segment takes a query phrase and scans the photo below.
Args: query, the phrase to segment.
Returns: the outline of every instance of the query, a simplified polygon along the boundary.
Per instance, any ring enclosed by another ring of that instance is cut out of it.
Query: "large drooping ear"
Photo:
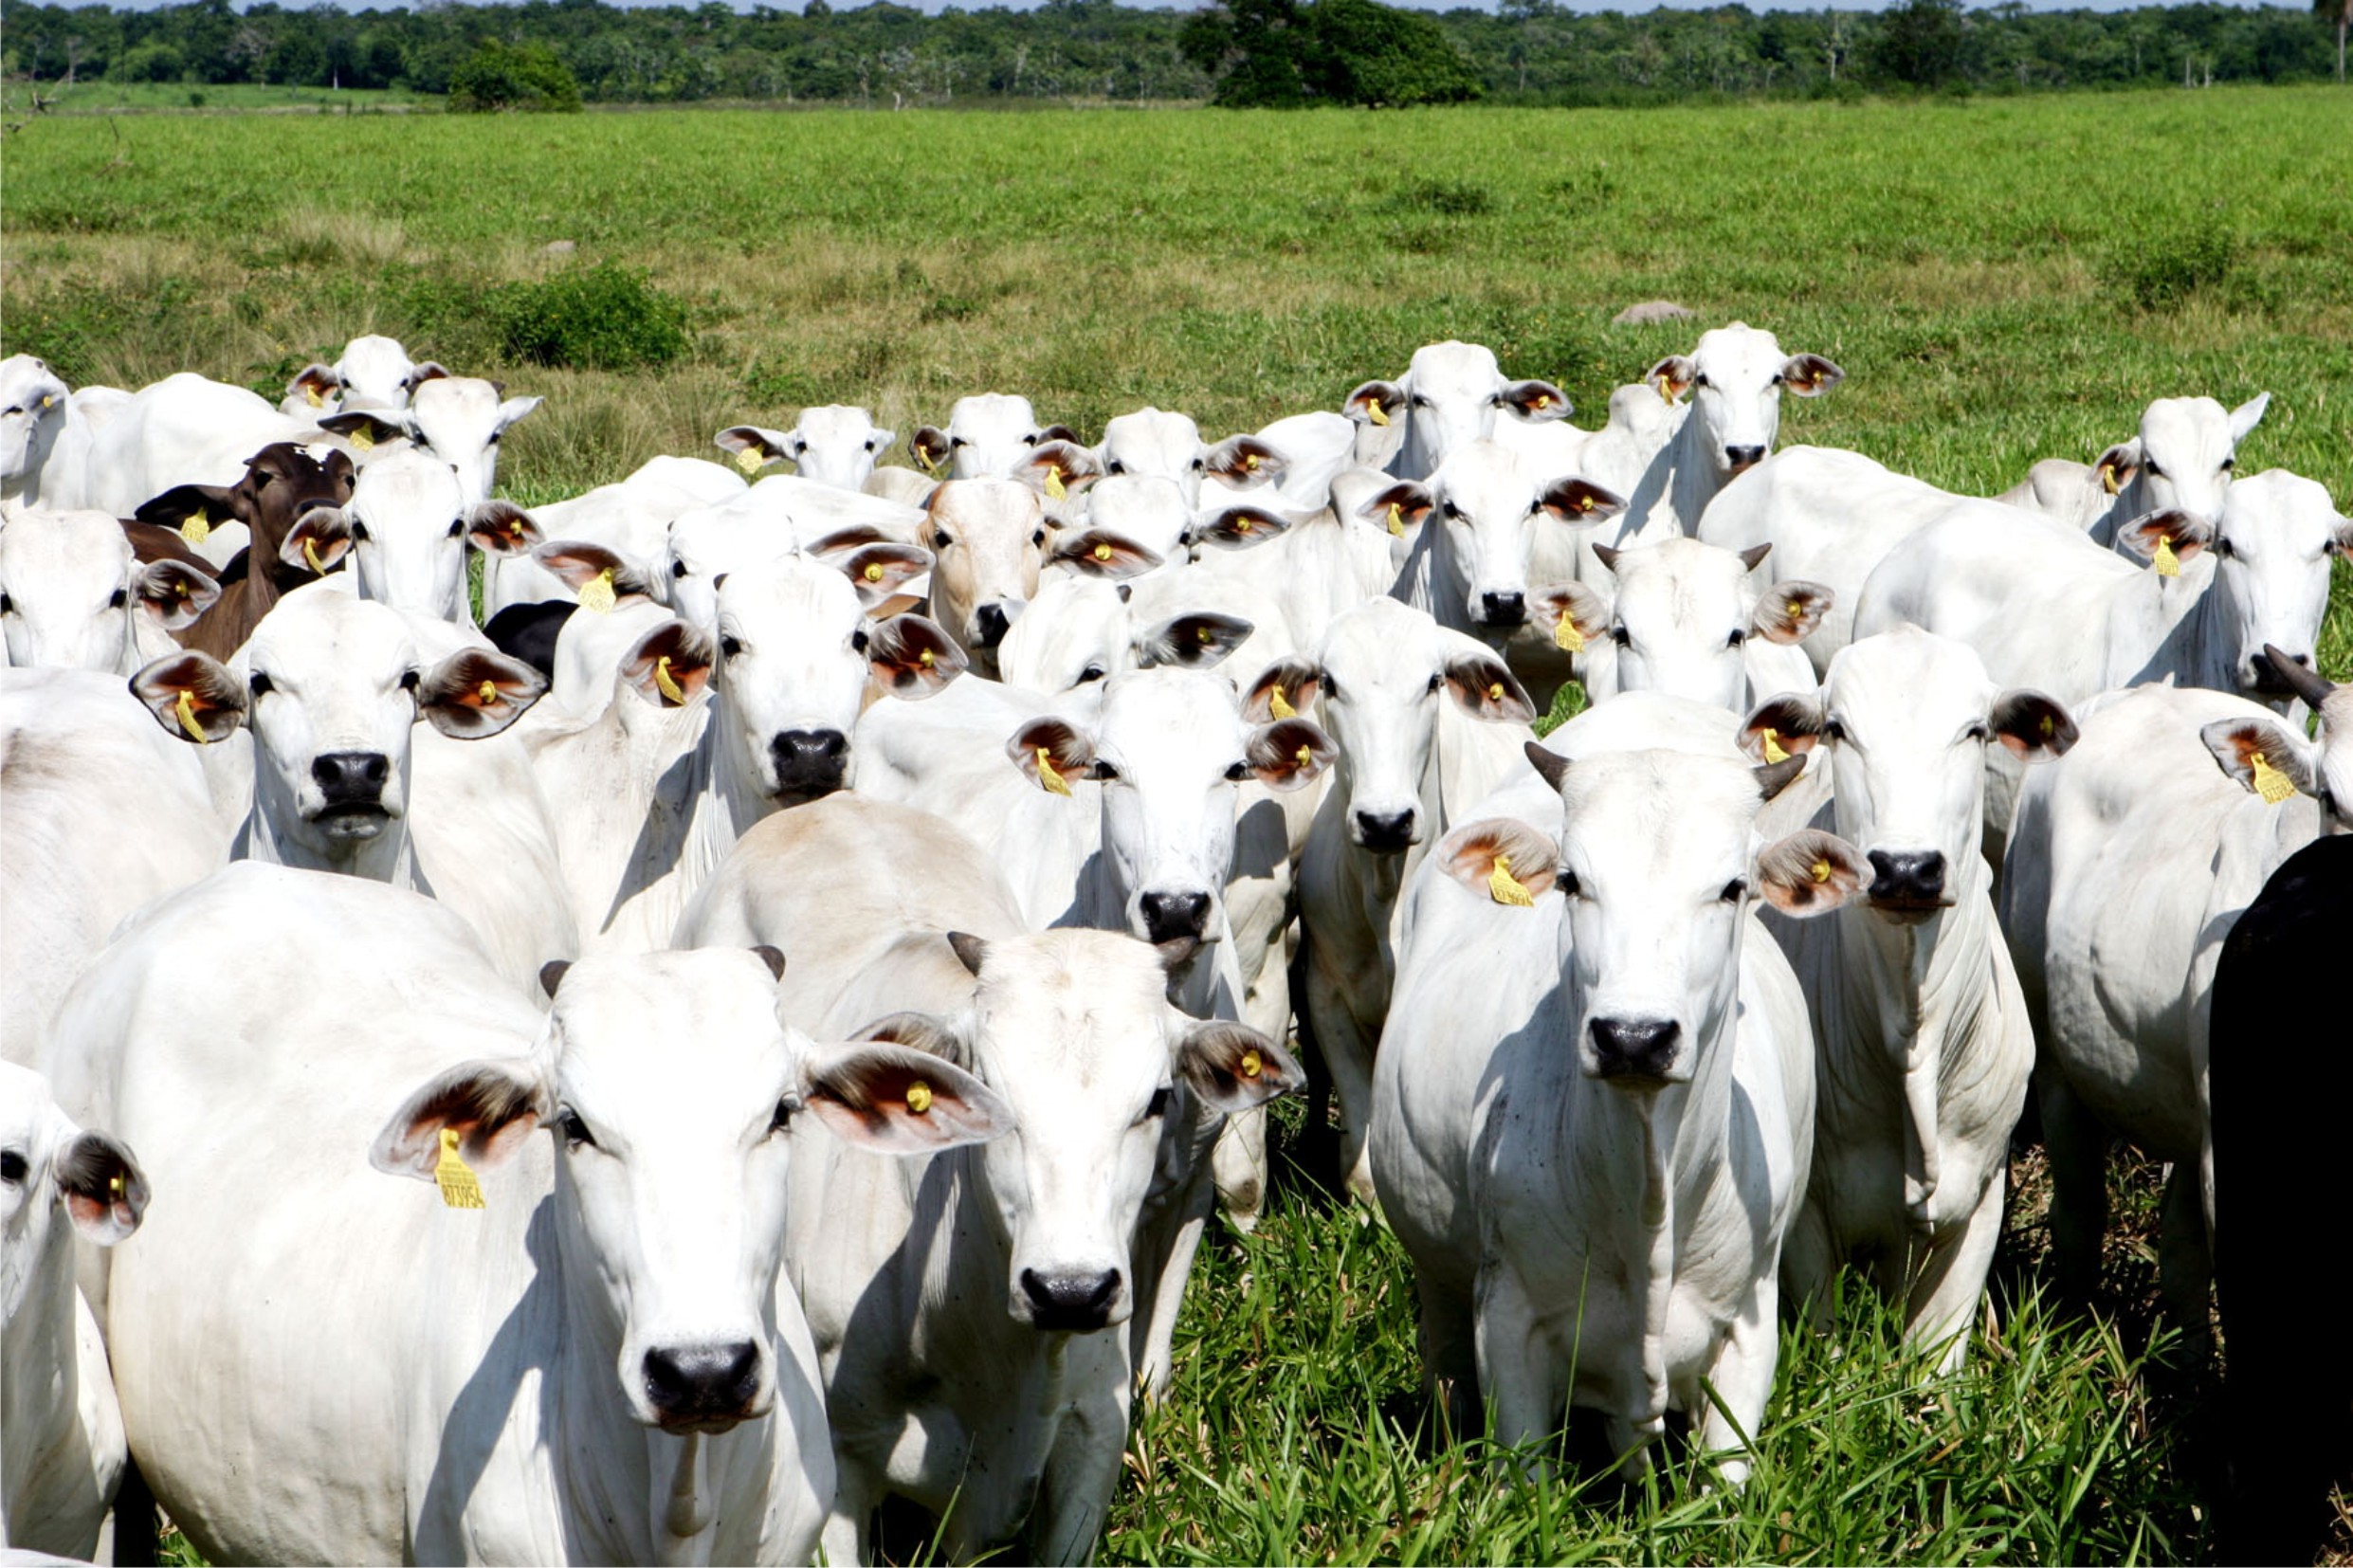
[[[2014,688],[2000,692],[1990,708],[1989,728],[1994,738],[2014,755],[2029,762],[2048,760],[2065,755],[2079,738],[2079,729],[2065,706],[2044,693],[2029,688]]]
[[[149,1185],[128,1147],[107,1134],[82,1130],[59,1144],[51,1159],[51,1170],[74,1228],[83,1238],[98,1246],[112,1246],[137,1231],[150,1197]]]
[[[972,1067],[971,1046],[952,1021],[933,1014],[916,1012],[900,1012],[872,1022],[856,1030],[857,1038],[903,1045],[968,1070]]]
[[[1820,355],[1805,353],[1789,356],[1784,362],[1778,374],[1785,390],[1799,396],[1812,397],[1833,389],[1843,380],[1845,372],[1835,364]]]
[[[198,539],[211,527],[234,520],[251,521],[245,490],[241,487],[193,484],[180,484],[140,504],[134,513],[135,520],[195,535]]]
[[[1065,438],[1042,441],[1014,470],[1013,478],[1040,491],[1047,499],[1058,501],[1101,476],[1102,470],[1091,453],[1072,440]]]
[[[1265,724],[1253,731],[1246,746],[1246,761],[1264,786],[1280,793],[1297,790],[1322,775],[1339,757],[1337,746],[1322,729],[1307,719],[1294,718]]]
[[[2234,447],[2244,441],[2262,420],[2271,396],[2265,392],[2230,411],[2228,418],[2228,427]]]
[[[968,658],[939,624],[920,614],[903,613],[868,624],[865,630],[869,669],[876,682],[892,695],[906,700],[919,700],[932,696],[968,670]]]
[[[673,617],[659,623],[637,639],[617,665],[620,679],[643,700],[661,709],[676,709],[689,704],[707,687],[719,653],[715,639],[686,622]]]
[[[2201,552],[2213,538],[2212,525],[2188,512],[2172,509],[2148,513],[2120,526],[2116,535],[2132,552],[2144,559],[2155,560],[2162,573],[2165,562],[2160,553],[2161,545],[2169,549],[2173,560],[2184,564]]]
[[[1384,380],[1371,380],[1362,383],[1352,392],[1344,402],[1342,411],[1357,422],[1383,426],[1395,423],[1406,401],[1406,394],[1396,382]]]
[[[381,447],[403,439],[416,441],[416,434],[408,419],[389,419],[378,414],[362,410],[351,410],[316,420],[318,428],[343,438],[356,452],[371,453]]]
[[[903,1045],[877,1040],[818,1050],[803,1067],[803,1101],[831,1133],[849,1143],[879,1153],[925,1154],[989,1140],[1014,1128],[1013,1110],[971,1073],[942,1058]]]
[[[283,565],[322,576],[336,569],[355,544],[350,518],[342,508],[319,506],[302,513],[280,542],[278,556]]]
[[[1557,520],[1577,525],[1596,524],[1621,513],[1627,505],[1626,500],[1611,490],[1586,480],[1573,476],[1558,478],[1549,483],[1540,495],[1538,505]]]
[[[286,396],[290,399],[300,398],[309,409],[323,409],[329,400],[338,397],[341,390],[340,376],[334,367],[323,363],[313,362],[296,374],[286,385]]]
[[[164,629],[175,631],[189,627],[219,599],[221,589],[215,578],[174,559],[159,559],[140,567],[133,574],[132,590],[145,612],[153,616]]]
[[[1296,653],[1284,655],[1267,665],[1243,696],[1244,716],[1253,723],[1263,723],[1303,713],[1317,698],[1321,684],[1320,666],[1312,661]]]
[[[443,734],[456,739],[481,739],[503,731],[524,713],[548,689],[548,679],[533,666],[506,655],[483,649],[461,648],[422,672],[414,695],[419,714]]]
[[[1482,819],[1449,831],[1432,850],[1441,870],[1466,887],[1499,903],[1518,905],[1554,888],[1558,882],[1560,848],[1551,836],[1514,817]]]
[[[1683,397],[1695,381],[1698,373],[1694,359],[1687,356],[1669,356],[1656,362],[1642,378],[1658,392],[1663,400],[1671,402]]]
[[[1231,504],[1203,514],[1188,531],[1188,537],[1196,543],[1228,550],[1249,548],[1270,541],[1293,526],[1290,519],[1268,508],[1246,504]]]
[[[1138,667],[1173,666],[1202,669],[1214,667],[1250,637],[1256,629],[1246,619],[1211,611],[1191,611],[1174,616],[1133,633],[1133,647]]]
[[[459,1157],[478,1170],[494,1168],[518,1151],[531,1133],[554,1113],[554,1091],[541,1065],[534,1058],[478,1059],[447,1069],[410,1096],[380,1131],[370,1149],[370,1163],[378,1171],[432,1182],[442,1157],[444,1129],[456,1133]]]
[[[1453,701],[1471,716],[1485,720],[1532,723],[1538,715],[1531,699],[1502,659],[1465,634],[1447,638],[1441,671]]]
[[[1834,604],[1834,592],[1826,586],[1803,580],[1787,580],[1771,585],[1760,594],[1752,611],[1752,631],[1779,646],[1797,645],[1815,630]]]
[[[581,606],[604,613],[629,598],[656,599],[651,574],[640,562],[604,546],[581,540],[560,539],[540,543],[530,550],[531,558],[573,589]]]
[[[2095,470],[2106,494],[2113,496],[2133,480],[2140,465],[2140,444],[2137,438],[2127,442],[2112,446],[2103,452],[2095,465]]]
[[[1149,572],[1163,563],[1160,556],[1140,542],[1111,529],[1093,527],[1058,534],[1047,555],[1048,564],[1062,564],[1084,575],[1116,581]]]
[[[1572,581],[1541,588],[1535,593],[1535,618],[1538,624],[1553,625],[1555,646],[1571,653],[1583,653],[1594,640],[1606,634],[1613,617],[1612,602],[1585,584]]]
[[[1363,519],[1385,523],[1394,537],[1422,522],[1435,506],[1434,493],[1431,486],[1419,481],[1403,481],[1384,488],[1359,506],[1359,515]]]
[[[1760,702],[1744,720],[1736,741],[1742,753],[1760,763],[1776,764],[1813,750],[1818,741],[1827,720],[1818,694],[1783,693]]]
[[[2273,805],[2287,800],[2289,793],[2316,794],[2313,765],[2319,747],[2274,719],[2229,719],[2212,721],[2200,728],[2201,739],[2226,774],[2242,786]]]
[[[925,425],[919,428],[909,439],[909,452],[926,472],[935,475],[949,462],[953,452],[953,440],[945,431],[936,427]]]
[[[930,552],[904,544],[880,542],[862,545],[838,556],[834,562],[849,580],[864,609],[871,610],[899,594],[903,586],[931,570],[935,559]]]
[[[166,731],[194,743],[207,744],[227,738],[247,716],[247,697],[244,687],[218,660],[206,653],[191,651],[169,655],[150,663],[129,680],[130,690],[149,710]]]
[[[538,396],[521,396],[503,399],[498,407],[496,430],[502,433],[530,415],[541,406],[543,399]]]
[[[1531,765],[1554,791],[1559,791],[1570,766],[1570,758],[1549,749],[1540,740],[1530,740],[1523,744],[1523,754]]]
[[[1508,410],[1522,419],[1530,422],[1547,422],[1564,418],[1573,411],[1569,398],[1558,386],[1540,378],[1508,383],[1495,398],[1498,406]]]
[[[715,446],[733,454],[736,466],[749,479],[770,463],[797,456],[792,434],[747,425],[724,428],[714,436]]]
[[[1836,835],[1810,828],[1788,835],[1760,851],[1757,863],[1757,890],[1775,909],[1794,918],[1810,918],[1830,912],[1871,883],[1876,872],[1857,850]]]
[[[1071,781],[1088,776],[1096,760],[1092,741],[1068,721],[1049,715],[1025,723],[1007,743],[1007,755],[1032,783],[1051,793],[1069,794]]]
[[[1285,453],[1252,434],[1235,434],[1211,449],[1206,456],[1206,474],[1236,487],[1279,483],[1291,466]]]
[[[494,500],[476,504],[467,515],[466,537],[470,542],[488,556],[505,558],[523,556],[544,541],[541,531],[526,512],[506,501]]]
[[[1304,1087],[1306,1079],[1297,1063],[1267,1035],[1237,1021],[1186,1020],[1173,1044],[1174,1067],[1198,1100],[1213,1113],[1234,1114]]]

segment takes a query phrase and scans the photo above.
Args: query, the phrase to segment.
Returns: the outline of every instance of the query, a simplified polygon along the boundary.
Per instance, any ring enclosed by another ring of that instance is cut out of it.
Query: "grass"
[[[674,112],[492,120],[436,116],[324,116],[293,136],[269,116],[43,117],[8,138],[0,337],[82,380],[135,385],[184,367],[264,388],[367,331],[548,399],[504,444],[503,487],[530,505],[616,477],[656,451],[701,452],[726,424],[785,425],[805,402],[864,402],[904,435],[968,391],[1016,390],[1085,433],[1145,401],[1191,411],[1213,436],[1322,406],[1438,337],[1487,341],[1511,374],[1549,375],[1596,418],[1611,387],[1691,341],[1692,325],[1610,326],[1624,304],[1665,296],[1712,322],[1742,317],[1845,366],[1839,392],[1786,408],[1783,439],[1853,447],[1957,491],[2003,489],[2042,455],[2095,456],[2157,395],[2275,396],[2240,471],[2286,465],[2353,500],[2353,142],[2332,88],[1888,103],[1260,115],[1177,111],[968,116]],[[1172,1399],[1140,1418],[1102,1553],[1108,1560],[2137,1560],[2205,1554],[2209,1384],[2173,1356],[2154,1309],[2155,1169],[2120,1160],[2104,1318],[2064,1322],[2041,1302],[2044,1187],[2027,1152],[1997,1274],[2000,1323],[1961,1380],[1920,1393],[1881,1313],[1851,1300],[1831,1342],[1792,1334],[1751,1486],[1724,1494],[1687,1458],[1641,1489],[1572,1477],[1533,1486],[1481,1443],[1438,1444],[1421,1425],[1409,1270],[1395,1244],[1291,1174],[1258,1233],[1206,1247],[1179,1339],[1182,1369]],[[684,310],[685,350],[658,371],[538,364],[476,304],[610,262]],[[2353,678],[2353,597],[2343,571],[2319,654],[2330,675]]]

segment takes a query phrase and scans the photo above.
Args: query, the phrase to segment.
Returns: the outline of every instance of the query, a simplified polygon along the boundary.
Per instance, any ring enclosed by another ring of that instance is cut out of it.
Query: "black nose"
[[[1149,940],[1156,943],[1187,938],[1199,941],[1205,935],[1211,902],[1207,893],[1179,893],[1147,892],[1141,896],[1140,903]]]
[[[1104,1327],[1122,1281],[1118,1269],[1096,1273],[1041,1274],[1033,1269],[1023,1269],[1021,1280],[1023,1289],[1032,1305],[1032,1323],[1041,1330],[1089,1332]]]
[[[758,1358],[756,1344],[748,1340],[716,1345],[648,1349],[644,1358],[645,1388],[649,1402],[665,1425],[731,1424],[744,1418],[758,1392]]]
[[[1734,469],[1745,468],[1761,461],[1765,455],[1765,448],[1761,446],[1726,446],[1725,452],[1727,463]]]
[[[1519,593],[1482,593],[1482,606],[1485,622],[1489,625],[1505,626],[1518,626],[1525,621],[1524,596]]]
[[[838,730],[791,730],[777,734],[772,741],[771,749],[779,795],[817,796],[838,791],[844,784],[849,751],[848,738]]]
[[[1870,901],[1901,904],[1933,904],[1943,901],[1946,872],[1945,857],[1939,851],[1891,851],[1873,849],[1867,854],[1875,873],[1869,894]]]
[[[1671,1066],[1681,1026],[1672,1020],[1596,1018],[1588,1026],[1596,1047],[1599,1078],[1663,1079]]]
[[[372,752],[341,752],[321,754],[314,758],[311,769],[328,806],[377,803],[389,775],[389,759],[384,754]]]
[[[1415,811],[1409,810],[1384,814],[1362,811],[1354,812],[1359,841],[1366,849],[1380,853],[1400,853],[1411,846]]]
[[[979,645],[985,648],[994,648],[1000,644],[1009,630],[1011,618],[1002,604],[994,602],[978,607],[976,616]]]

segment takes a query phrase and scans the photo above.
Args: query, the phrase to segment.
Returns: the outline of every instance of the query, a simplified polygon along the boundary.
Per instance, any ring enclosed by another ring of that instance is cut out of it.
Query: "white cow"
[[[749,476],[777,459],[793,463],[802,480],[859,493],[875,469],[878,458],[896,439],[895,432],[875,425],[871,411],[862,407],[829,405],[805,408],[793,429],[780,431],[749,425],[732,427],[717,433],[715,445],[735,454],[736,464]]]
[[[1003,479],[958,480],[939,484],[928,501],[921,542],[936,556],[928,611],[983,673],[995,673],[994,650],[1035,593],[1047,554],[1049,526],[1039,496],[1026,485]]]
[[[1133,476],[1163,478],[1178,485],[1188,507],[1200,505],[1205,479],[1213,477],[1228,485],[1281,484],[1288,468],[1287,455],[1256,434],[1236,434],[1212,447],[1189,415],[1147,408],[1114,417],[1105,423],[1103,441],[1092,450],[1095,463],[1106,477]]]
[[[66,427],[70,390],[44,360],[21,353],[0,360],[0,513],[12,513],[25,504],[54,504],[43,492],[52,479],[46,471]]]
[[[2064,1287],[2081,1298],[2096,1281],[2105,1218],[2104,1126],[2171,1164],[2160,1244],[2161,1285],[2181,1329],[2196,1343],[2206,1340],[2213,1180],[2206,1081],[2214,975],[2225,940],[2242,912],[2282,863],[2319,834],[2353,831],[2353,693],[2289,664],[2297,694],[2320,714],[2320,738],[2237,697],[2195,689],[2142,688],[2110,700],[2084,720],[2082,740],[2061,764],[2034,773],[2020,795],[2002,892],[2002,914],[2043,1049],[2035,1089],[2052,1166],[2054,1254]]]
[[[480,378],[443,375],[423,382],[414,389],[408,407],[393,419],[360,410],[321,418],[320,428],[341,434],[364,454],[377,445],[402,439],[449,466],[456,474],[468,507],[489,501],[495,488],[500,442],[507,429],[536,410],[543,400],[538,396],[504,398],[502,384]]]
[[[1350,467],[1333,476],[1326,485],[1329,505],[1304,514],[1258,505],[1247,491],[1237,493],[1235,506],[1211,520],[1228,548],[1206,542],[1195,551],[1195,568],[1227,577],[1244,579],[1271,593],[1282,606],[1294,646],[1313,646],[1337,616],[1374,597],[1389,595],[1420,531],[1419,520],[1372,502],[1395,481],[1368,467]],[[1256,527],[1268,518],[1286,524],[1272,539],[1243,549],[1229,547],[1251,538],[1236,531],[1246,517]]]
[[[1347,415],[1328,410],[1318,410],[1279,419],[1257,431],[1257,439],[1285,459],[1281,472],[1271,480],[1275,494],[1267,500],[1287,511],[1313,511],[1329,503],[1331,480],[1344,469],[1360,464],[1379,470],[1390,459],[1403,432],[1398,427],[1360,426]]]
[[[1415,1263],[1426,1374],[1469,1428],[1483,1392],[1500,1442],[1523,1444],[1560,1429],[1564,1404],[1598,1409],[1627,1470],[1640,1472],[1671,1408],[1689,1413],[1700,1443],[1737,1483],[1774,1381],[1779,1253],[1805,1190],[1815,1115],[1811,1030],[1794,975],[1751,913],[1759,897],[1793,914],[1827,914],[1870,876],[1860,855],[1832,835],[1811,830],[1760,847],[1753,827],[1760,801],[1797,771],[1795,761],[1754,772],[1729,747],[1730,717],[1645,693],[1598,706],[1552,738],[1585,754],[1529,748],[1557,802],[1549,830],[1504,815],[1460,827],[1435,846],[1410,896],[1414,905],[1377,1070],[1372,1164],[1383,1212]],[[1700,750],[1616,750],[1595,739],[1692,737]]]
[[[1030,465],[1039,447],[1055,440],[1075,443],[1075,435],[1066,425],[1039,426],[1029,399],[1017,395],[987,393],[959,398],[952,409],[947,428],[921,427],[910,440],[910,449],[925,468],[936,475],[944,466],[950,479],[1012,479]]]
[[[499,569],[540,539],[536,520],[505,501],[468,502],[459,474],[448,465],[414,446],[404,446],[373,460],[361,468],[352,497],[337,513],[350,537],[358,595],[468,629],[474,624],[467,588],[467,551],[470,543],[488,557],[487,580],[502,574]]]
[[[427,899],[354,879],[244,864],[155,907],[125,931],[67,1006],[59,1035],[89,1104],[105,1106],[171,1199],[110,1269],[102,1313],[127,1426],[155,1498],[208,1559],[262,1561],[809,1561],[834,1486],[814,1357],[792,1293],[776,1289],[795,1153],[812,1121],[851,1143],[929,1150],[997,1130],[990,1092],[950,1066],[886,1043],[819,1048],[775,1015],[773,955],[718,952],[592,959],[552,973],[554,1011],[524,1002],[494,973],[460,920]],[[908,1114],[903,1090],[920,1076],[938,1096],[930,1116]],[[261,959],[223,983],[223,935]],[[189,1291],[191,1278],[267,1281],[251,1291]]]
[[[869,1562],[868,1518],[886,1495],[904,1496],[944,1518],[944,1555],[966,1561],[1022,1536],[1030,1561],[1084,1561],[1092,1550],[1119,1473],[1131,1386],[1127,1337],[1116,1331],[1153,1302],[1150,1201],[1166,1180],[1170,1147],[1189,1127],[1261,1103],[1299,1083],[1298,1071],[1271,1040],[1240,1025],[1187,1018],[1163,998],[1165,955],[1120,934],[1070,930],[1029,935],[1003,884],[971,874],[978,848],[933,817],[853,796],[838,796],[771,823],[742,844],[702,907],[694,940],[786,942],[841,981],[825,1016],[858,1018],[852,1032],[902,1041],[968,1068],[1010,1108],[1011,1135],[975,1152],[942,1153],[920,1167],[893,1168],[852,1147],[806,1144],[793,1173],[786,1268],[810,1319],[832,1418],[841,1489],[824,1541],[829,1561]],[[862,873],[868,863],[940,868],[946,879]]]
[[[1535,379],[1512,381],[1504,377],[1491,349],[1452,339],[1416,349],[1402,377],[1362,383],[1349,394],[1342,410],[1353,420],[1375,427],[1402,427],[1402,438],[1390,464],[1391,471],[1405,479],[1428,479],[1458,449],[1495,435],[1498,410],[1508,409],[1515,418],[1535,421],[1561,420],[1572,411],[1568,396],[1552,382]]]
[[[1773,698],[1747,718],[1744,740],[1761,758],[1766,732],[1787,755],[1823,750],[1833,788],[1833,807],[1815,820],[1862,850],[1872,871],[1865,895],[1826,919],[1777,927],[1806,991],[1817,1042],[1815,1141],[1810,1191],[1785,1254],[1782,1280],[1827,1330],[1833,1275],[1851,1257],[1866,1261],[1882,1294],[1902,1304],[1906,1341],[1936,1352],[1941,1372],[1960,1367],[2001,1226],[2009,1145],[2034,1060],[2034,1039],[2010,955],[1996,921],[1981,838],[1985,749],[1996,743],[2030,761],[2065,754],[2077,733],[2067,710],[2035,691],[1997,689],[1971,648],[1910,627],[1853,643],[1835,656],[1820,692]]]
[[[85,1131],[55,1104],[47,1080],[23,1067],[0,1062],[0,1550],[87,1559],[94,1553],[125,1461],[124,1430],[97,1322],[75,1283],[74,1236],[109,1248],[138,1229],[150,1188],[128,1146],[101,1132]]]
[[[91,508],[118,518],[132,517],[146,501],[182,484],[234,485],[246,475],[248,458],[272,444],[289,441],[321,458],[333,443],[318,422],[283,413],[255,392],[183,372],[138,390],[92,432],[81,494],[60,496],[53,504]],[[247,540],[243,526],[215,527],[198,550],[216,565],[225,565]]]
[[[438,362],[414,363],[400,341],[378,334],[351,338],[335,365],[313,361],[289,382],[280,408],[290,415],[310,418],[349,410],[396,411],[408,408],[414,391],[425,382],[450,374]]]
[[[0,633],[5,635],[7,663],[11,665],[82,668],[128,674],[176,647],[169,633],[185,629],[220,598],[220,583],[200,571],[172,558],[141,564],[118,520],[103,513],[27,510],[0,524]]]
[[[2085,529],[2098,543],[2113,544],[2118,526],[2152,511],[2181,510],[2210,521],[2218,519],[2235,464],[2235,450],[2258,425],[2271,401],[2268,392],[2231,410],[2208,397],[2157,399],[2143,412],[2137,438],[2109,447],[2093,465],[2054,458],[2034,464],[2025,482],[1997,498]]]
[[[578,496],[532,509],[528,518],[537,538],[591,542],[639,561],[658,558],[671,522],[681,516],[741,497],[749,488],[739,475],[723,465],[702,460],[657,456],[618,483],[596,487]],[[570,589],[554,575],[527,560],[495,557],[487,561],[483,594],[485,619],[511,605],[570,597]]]
[[[1799,644],[1815,628],[1833,601],[1830,590],[1799,579],[1767,582],[1757,574],[1770,546],[1738,554],[1678,537],[1620,551],[1603,544],[1595,553],[1611,592],[1573,582],[1542,594],[1542,619],[1555,626],[1555,645],[1576,647],[1583,656],[1578,669],[1589,702],[1598,703],[1627,690],[1653,690],[1740,711],[1773,694],[1814,688],[1813,670]]]

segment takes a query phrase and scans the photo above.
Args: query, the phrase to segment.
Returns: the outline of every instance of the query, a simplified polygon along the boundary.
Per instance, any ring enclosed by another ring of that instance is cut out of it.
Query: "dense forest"
[[[356,9],[202,0],[142,10],[0,1],[0,68],[43,84],[98,80],[408,89],[440,95],[485,44],[538,46],[567,66],[588,101],[815,100],[888,106],[1014,100],[1168,100],[1210,98],[1222,67],[1215,49],[1203,47],[1202,11],[1123,7],[1107,0],[1049,0],[1032,9],[949,8],[936,16],[885,0],[848,9],[812,0],[798,12],[760,4],[741,13],[721,3],[623,8],[589,0],[485,5],[429,0],[414,9]],[[2111,11],[2030,9],[2016,0],[1967,11],[1955,0],[1906,0],[1882,12],[1757,10],[1737,4],[1694,10],[1576,12],[1548,0],[1501,0],[1501,8],[1428,13],[1459,53],[1479,96],[1506,102],[1638,102],[1713,95],[1832,95],[1896,88],[1990,92],[2326,79],[2337,69],[2336,11],[2201,3]],[[1275,9],[1304,15],[1297,0],[1234,0],[1205,14],[1222,27]]]

